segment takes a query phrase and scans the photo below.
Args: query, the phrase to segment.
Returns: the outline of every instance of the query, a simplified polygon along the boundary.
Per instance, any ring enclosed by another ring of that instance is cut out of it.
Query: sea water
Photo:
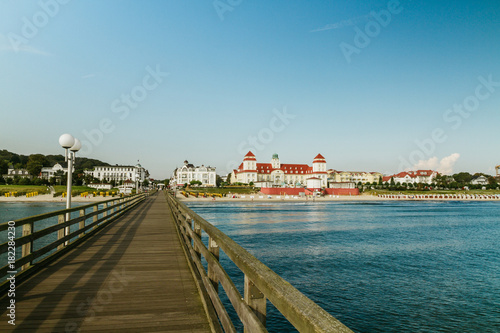
[[[190,208],[217,227],[282,277],[355,332],[500,332],[500,203],[491,202],[387,202],[216,203],[189,203]],[[296,331],[268,301],[267,329],[272,332],[291,332]],[[243,294],[243,274],[222,254],[221,262]],[[231,306],[221,291],[226,306]],[[232,318],[237,316],[231,311]]]

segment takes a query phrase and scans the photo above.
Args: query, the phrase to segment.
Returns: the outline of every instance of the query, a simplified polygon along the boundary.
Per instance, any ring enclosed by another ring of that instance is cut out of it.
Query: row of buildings
[[[311,164],[291,163],[282,163],[277,154],[273,154],[270,162],[258,162],[255,155],[250,151],[244,157],[242,163],[230,175],[230,182],[234,184],[239,183],[250,184],[262,188],[270,188],[274,187],[283,188],[354,188],[358,183],[367,184],[390,182],[393,178],[395,183],[408,184],[426,183],[431,184],[438,174],[435,170],[423,170],[404,172],[389,176],[385,176],[381,173],[377,172],[351,171],[339,171],[327,168],[326,158],[319,153],[314,157]],[[195,166],[186,161],[182,167],[176,168],[171,178],[171,186],[182,186],[198,180],[202,186],[216,186],[216,167]]]
[[[139,164],[132,166],[122,166],[118,165],[114,166],[97,166],[92,170],[85,170],[84,173],[101,182],[114,182],[117,184],[125,182],[143,182],[149,175],[148,171]],[[51,178],[59,175],[64,176],[67,172],[67,168],[64,168],[61,164],[57,163],[52,167],[43,167],[38,177],[42,179],[50,180]],[[3,175],[4,179],[18,177],[31,179],[32,177],[26,169],[19,169],[9,168],[7,174]]]
[[[42,179],[48,180],[53,177],[57,176],[58,174],[63,175],[67,173],[67,168],[62,167],[60,163],[56,163],[53,167],[43,167],[38,177]],[[8,168],[7,174],[2,175],[4,179],[11,178],[15,178],[16,176],[22,178],[26,178],[33,179],[32,175],[25,169],[20,169]],[[74,168],[73,171],[74,173]]]

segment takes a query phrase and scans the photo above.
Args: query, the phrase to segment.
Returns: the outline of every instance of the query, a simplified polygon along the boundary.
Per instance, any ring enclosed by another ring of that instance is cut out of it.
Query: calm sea
[[[353,202],[309,203],[188,203],[193,210],[220,229],[323,308],[356,332],[500,332],[500,204],[485,202]],[[268,302],[268,329],[273,332],[290,332],[295,331]],[[228,263],[228,259],[221,255],[221,261],[238,285],[242,294],[243,277],[236,267]]]
[[[27,217],[55,211],[65,209],[67,203],[63,202],[35,202],[31,203],[13,202],[2,202],[0,205],[0,223],[4,223],[12,220],[16,220]],[[57,239],[57,231],[40,238],[34,242],[34,250],[39,249],[51,243]],[[58,223],[58,217],[56,216],[35,224],[34,230],[37,231],[48,227]],[[6,264],[7,258],[6,253],[0,253],[0,267]],[[5,231],[0,232],[0,243],[3,243],[7,241],[7,232]],[[21,237],[22,235],[22,227],[18,226],[16,229],[16,238]],[[77,202],[72,203],[72,207],[79,207],[88,203]],[[21,255],[21,248],[17,246],[16,253],[16,257],[19,259]],[[73,219],[78,216],[79,212],[70,213]],[[70,228],[71,231],[76,230],[79,226],[75,225]],[[55,251],[55,249],[46,254],[44,257],[49,255]],[[86,221],[86,225],[92,222],[90,219]],[[41,259],[41,258],[34,261],[35,262]],[[1,280],[5,277],[0,277]]]
[[[500,204],[485,202],[416,202],[250,203],[209,203],[189,203],[192,209],[227,234],[259,259],[330,313],[356,332],[500,332]],[[0,203],[0,222],[65,208],[64,203]],[[272,305],[268,302],[268,327],[271,332],[293,332],[294,330]],[[221,262],[234,280],[242,293],[243,275],[221,254]]]

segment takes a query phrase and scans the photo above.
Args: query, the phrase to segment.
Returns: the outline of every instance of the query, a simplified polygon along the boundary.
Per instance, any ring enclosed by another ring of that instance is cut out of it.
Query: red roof
[[[255,157],[255,155],[250,151],[244,156],[247,157]]]
[[[326,159],[320,154],[319,154],[313,159]]]

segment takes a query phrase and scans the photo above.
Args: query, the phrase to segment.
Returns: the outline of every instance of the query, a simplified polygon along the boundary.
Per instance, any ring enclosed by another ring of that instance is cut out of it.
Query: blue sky
[[[134,164],[138,160],[158,179],[166,178],[186,159],[197,165],[213,165],[222,174],[241,162],[244,153],[252,149],[260,162],[268,162],[273,153],[278,153],[283,163],[311,163],[318,152],[324,155],[330,168],[341,170],[360,170],[392,173],[411,168],[434,168],[446,173],[463,171],[493,173],[493,167],[500,163],[498,136],[500,120],[500,1],[252,1],[245,0],[197,1],[53,0],[31,1],[1,0],[0,5],[0,103],[1,117],[0,148],[24,154],[57,154],[63,152],[58,143],[59,136],[67,131],[85,143],[80,156],[99,159],[114,164]]]

